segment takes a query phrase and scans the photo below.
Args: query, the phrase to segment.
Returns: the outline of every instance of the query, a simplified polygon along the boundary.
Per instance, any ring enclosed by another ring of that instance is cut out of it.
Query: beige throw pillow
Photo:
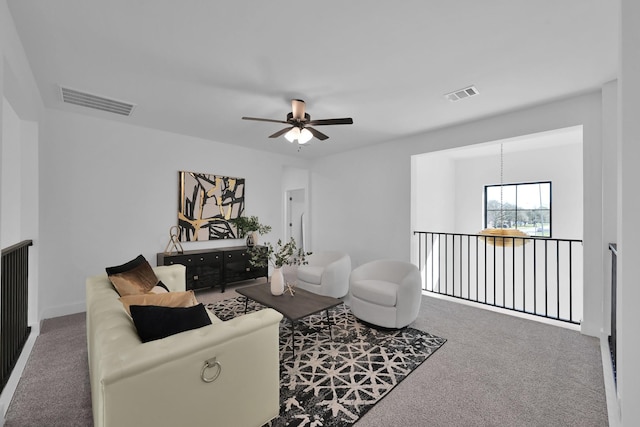
[[[150,293],[139,295],[128,295],[119,298],[128,314],[131,315],[130,308],[131,305],[150,305],[168,307],[190,307],[198,304],[193,291],[189,290],[190,291],[178,292],[167,292],[158,294]]]

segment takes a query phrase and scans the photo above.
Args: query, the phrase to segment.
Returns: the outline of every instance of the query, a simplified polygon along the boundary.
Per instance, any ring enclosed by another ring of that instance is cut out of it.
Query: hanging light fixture
[[[515,228],[495,228],[496,221],[494,221],[494,228],[487,228],[481,231],[480,230],[481,239],[486,241],[487,243],[502,247],[503,246],[509,247],[513,245],[517,246],[521,246],[531,240],[523,239],[529,235]],[[503,165],[504,161],[503,148],[502,142],[500,145],[500,214],[497,222],[500,226],[504,225],[503,198]]]
[[[300,144],[305,144],[311,140],[313,136],[309,130],[305,128],[300,128],[295,126],[284,135],[287,140],[292,143],[297,141]]]

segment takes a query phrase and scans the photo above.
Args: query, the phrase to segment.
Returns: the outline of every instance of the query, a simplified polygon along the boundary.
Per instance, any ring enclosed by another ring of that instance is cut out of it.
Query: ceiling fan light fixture
[[[298,139],[298,143],[301,144],[305,144],[310,141],[313,137],[312,133],[311,133],[308,129],[304,128],[300,131],[300,135]]]
[[[300,138],[300,128],[296,127],[294,127],[290,130],[284,135],[287,140],[291,143],[292,143]]]
[[[284,135],[287,140],[291,143],[297,142],[300,144],[305,144],[313,138],[313,134],[306,128],[302,128],[295,126]]]

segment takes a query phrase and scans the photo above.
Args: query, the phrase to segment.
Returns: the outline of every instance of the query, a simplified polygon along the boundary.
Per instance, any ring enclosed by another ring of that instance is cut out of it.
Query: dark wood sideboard
[[[226,285],[230,283],[269,276],[267,267],[253,267],[249,261],[250,257],[247,253],[248,248],[244,246],[234,246],[221,248],[185,251],[181,254],[175,253],[171,254],[157,253],[157,265],[166,265],[181,264],[186,267],[186,290],[196,290],[206,288],[221,287],[221,293],[225,291]]]

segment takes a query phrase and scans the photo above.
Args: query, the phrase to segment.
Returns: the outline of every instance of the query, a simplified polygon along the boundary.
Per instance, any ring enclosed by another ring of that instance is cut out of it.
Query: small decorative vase
[[[276,296],[282,295],[284,293],[284,289],[285,285],[284,276],[281,268],[275,268],[271,277],[270,286],[271,293]]]
[[[252,247],[256,245],[257,243],[257,234],[254,232],[250,232],[252,233],[249,233],[246,239],[246,244],[248,247]]]

